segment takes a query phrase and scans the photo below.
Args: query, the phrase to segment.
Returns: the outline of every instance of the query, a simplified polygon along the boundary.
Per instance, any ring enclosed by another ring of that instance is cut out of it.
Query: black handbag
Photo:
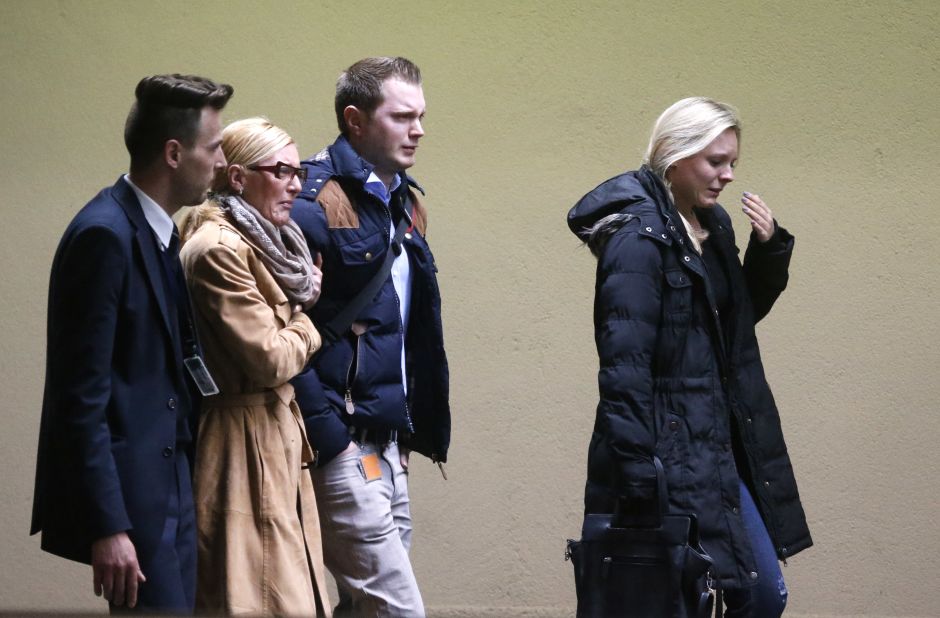
[[[586,514],[580,541],[569,540],[565,557],[573,562],[577,597],[577,616],[581,618],[622,617],[641,618],[708,618],[715,604],[715,597],[710,571],[712,560],[700,546],[696,517],[692,514],[669,514],[664,471],[659,459],[654,457],[658,486],[658,515],[650,525],[638,525],[625,514],[624,499],[619,500],[615,514]]]

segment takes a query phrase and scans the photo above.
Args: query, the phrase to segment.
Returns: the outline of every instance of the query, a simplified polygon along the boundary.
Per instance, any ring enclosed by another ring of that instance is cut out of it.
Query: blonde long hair
[[[739,141],[741,137],[741,123],[737,110],[729,104],[705,97],[690,97],[678,101],[666,109],[659,117],[653,127],[648,147],[643,160],[668,186],[666,175],[669,168],[678,161],[693,156],[704,149],[726,129],[733,128]]]
[[[741,132],[741,123],[737,110],[729,104],[705,97],[689,97],[678,101],[666,109],[659,117],[653,127],[648,147],[643,160],[663,181],[672,196],[671,185],[667,177],[669,168],[678,161],[695,155],[702,151],[723,132],[729,128],[733,128],[740,144]],[[706,230],[695,230],[685,216],[679,214],[695,249],[701,254],[701,243],[709,236]]]

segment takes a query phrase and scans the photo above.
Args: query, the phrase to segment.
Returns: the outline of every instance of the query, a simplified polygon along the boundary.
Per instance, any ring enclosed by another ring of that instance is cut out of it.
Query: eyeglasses
[[[281,180],[286,179],[290,180],[295,176],[299,178],[302,184],[306,181],[308,174],[307,169],[302,167],[298,168],[283,162],[279,161],[275,164],[266,166],[258,165],[247,166],[249,170],[262,171],[267,171],[273,173],[276,178]]]

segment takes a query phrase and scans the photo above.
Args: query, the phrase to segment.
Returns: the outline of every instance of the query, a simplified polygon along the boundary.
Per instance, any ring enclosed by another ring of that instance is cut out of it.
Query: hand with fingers
[[[139,567],[135,548],[125,531],[99,539],[92,544],[92,562],[94,591],[97,596],[102,596],[115,606],[125,605],[130,608],[136,607],[139,585],[145,582],[146,578]]]
[[[745,191],[741,200],[743,205],[742,210],[748,217],[759,242],[763,243],[768,241],[773,235],[775,230],[775,226],[772,212],[761,199],[757,194],[753,194]]]

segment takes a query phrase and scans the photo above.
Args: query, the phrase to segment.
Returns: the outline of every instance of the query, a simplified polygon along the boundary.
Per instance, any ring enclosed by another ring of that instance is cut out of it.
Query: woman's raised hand
[[[767,242],[774,235],[775,227],[772,212],[761,199],[757,194],[752,194],[748,192],[744,192],[741,201],[744,204],[742,210],[748,217],[759,242]]]

